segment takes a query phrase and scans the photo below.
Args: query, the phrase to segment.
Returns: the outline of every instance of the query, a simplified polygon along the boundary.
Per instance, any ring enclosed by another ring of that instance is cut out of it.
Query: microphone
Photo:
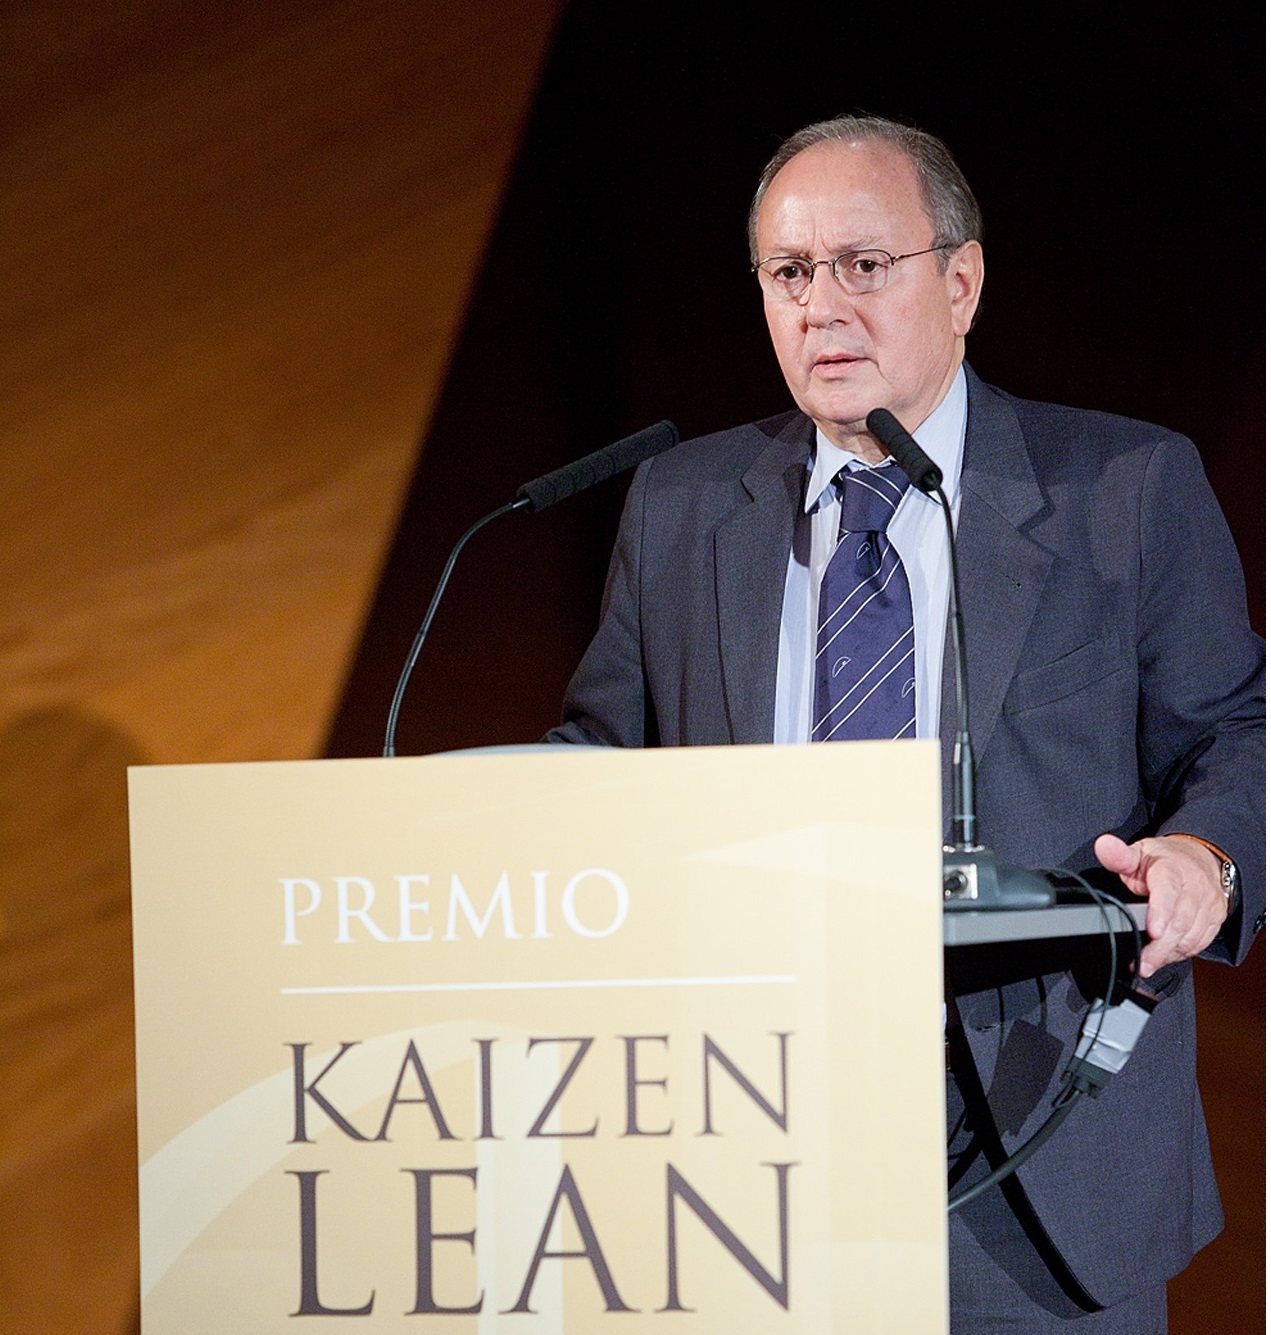
[[[925,493],[932,493],[940,488],[943,478],[942,472],[891,412],[882,407],[871,411],[866,418],[867,428],[905,471],[914,486]]]
[[[535,513],[673,447],[678,443],[678,431],[670,421],[664,420],[525,484],[518,489],[513,508]]]
[[[979,843],[975,791],[974,756],[970,738],[965,637],[951,506],[942,485],[942,472],[889,410],[878,408],[866,415],[866,427],[904,470],[916,488],[937,497],[944,515],[950,563],[950,619],[953,641],[956,720],[952,759],[952,800],[954,843],[944,848],[943,894],[946,909],[1004,909],[1049,907],[1056,902],[1054,886],[1041,875],[999,863],[994,853]]]
[[[450,553],[398,680],[388,715],[383,752],[385,758],[395,757],[395,737],[398,719],[406,688],[459,554],[470,537],[493,520],[513,511],[536,513],[678,444],[678,431],[672,423],[664,420],[525,484],[518,489],[516,498],[475,522],[461,536]]]

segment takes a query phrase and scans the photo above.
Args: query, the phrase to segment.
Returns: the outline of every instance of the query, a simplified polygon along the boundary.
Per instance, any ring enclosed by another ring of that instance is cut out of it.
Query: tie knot
[[[840,532],[884,532],[910,483],[908,476],[896,463],[892,462],[880,468],[852,470],[846,467],[839,473],[837,479],[841,492]]]

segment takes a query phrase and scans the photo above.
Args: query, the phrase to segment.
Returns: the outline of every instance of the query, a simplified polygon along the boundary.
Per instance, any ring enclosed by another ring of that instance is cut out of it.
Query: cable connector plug
[[[1129,991],[1121,1002],[1108,1008],[1101,999],[1093,1004],[1082,1028],[1082,1039],[1065,1073],[1064,1084],[1094,1098],[1124,1066],[1157,1003],[1157,997],[1136,989]]]

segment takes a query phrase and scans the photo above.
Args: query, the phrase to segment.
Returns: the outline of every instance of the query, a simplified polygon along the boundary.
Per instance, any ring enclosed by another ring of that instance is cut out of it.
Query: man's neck
[[[864,421],[846,423],[817,423],[826,439],[838,449],[855,456],[868,465],[875,466],[890,457],[866,427]],[[938,391],[916,413],[906,413],[905,418],[912,417],[916,420],[902,420],[902,425],[913,435],[945,399],[962,366],[962,358],[960,354],[953,363]]]
[[[872,466],[879,464],[888,457],[876,439],[867,431],[863,429],[856,431],[833,424],[828,424],[836,429],[833,434],[823,427],[826,439],[837,449],[855,456],[865,463]]]

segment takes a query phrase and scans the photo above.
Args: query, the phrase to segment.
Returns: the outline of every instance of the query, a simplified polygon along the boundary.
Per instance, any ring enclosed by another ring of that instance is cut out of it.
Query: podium
[[[938,1332],[947,1328],[938,755],[935,743],[923,741],[816,748],[751,747],[462,755],[403,759],[141,768],[131,772],[144,1335],[325,1330],[523,1332]]]

